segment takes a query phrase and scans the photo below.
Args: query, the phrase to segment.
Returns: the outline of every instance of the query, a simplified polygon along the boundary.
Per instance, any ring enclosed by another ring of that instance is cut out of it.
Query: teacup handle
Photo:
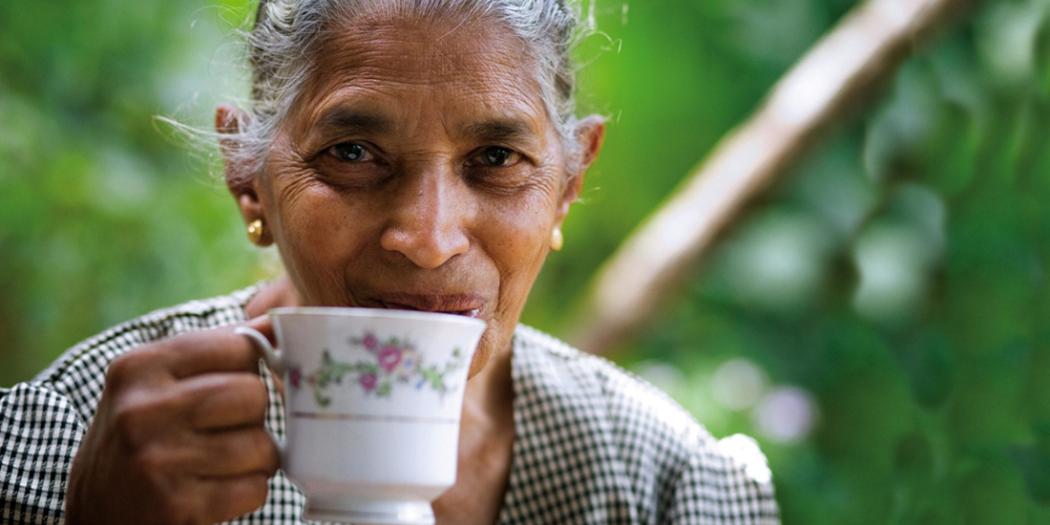
[[[273,372],[279,375],[284,373],[284,365],[282,359],[281,352],[273,347],[266,336],[254,329],[246,326],[239,326],[233,331],[237,334],[247,337],[262,353],[262,355],[268,366]],[[282,469],[286,464],[286,452],[285,445],[278,440],[276,435],[271,434],[278,447],[278,452]]]
[[[281,352],[273,347],[267,337],[257,330],[246,326],[238,326],[234,331],[236,334],[245,336],[254,343],[254,346],[262,352],[262,356],[270,369],[279,374],[284,373],[284,367]]]

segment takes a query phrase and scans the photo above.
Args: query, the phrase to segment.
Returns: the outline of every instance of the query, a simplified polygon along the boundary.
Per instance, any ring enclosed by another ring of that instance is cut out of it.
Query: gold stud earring
[[[250,222],[247,228],[248,239],[255,245],[260,245],[265,231],[264,223],[260,218]]]
[[[553,251],[560,251],[563,247],[564,243],[564,239],[563,234],[560,227],[554,227],[551,233],[550,246]]]

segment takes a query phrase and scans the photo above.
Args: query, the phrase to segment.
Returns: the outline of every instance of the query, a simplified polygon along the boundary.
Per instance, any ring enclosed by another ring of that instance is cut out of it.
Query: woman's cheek
[[[280,245],[283,257],[294,266],[304,285],[318,289],[307,291],[308,295],[316,297],[329,293],[328,289],[338,285],[347,261],[352,258],[361,236],[360,228],[367,221],[355,220],[355,211],[344,195],[327,185],[314,181],[300,179],[288,183],[281,195],[280,209],[282,228]]]
[[[557,197],[560,193],[561,184],[557,184],[561,173],[550,169],[538,168],[528,178],[529,182],[511,194],[487,196],[484,208],[488,220],[516,233],[528,235],[531,231],[546,229],[553,223],[556,207]]]

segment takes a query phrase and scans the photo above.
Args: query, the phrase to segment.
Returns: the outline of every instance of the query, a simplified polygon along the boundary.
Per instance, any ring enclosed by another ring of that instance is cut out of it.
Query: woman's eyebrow
[[[464,135],[485,141],[506,142],[535,141],[535,134],[526,122],[516,119],[494,119],[468,124],[463,131]]]
[[[380,115],[343,107],[337,107],[323,113],[317,121],[315,128],[324,133],[370,133],[375,134],[389,132],[393,127],[392,120]]]

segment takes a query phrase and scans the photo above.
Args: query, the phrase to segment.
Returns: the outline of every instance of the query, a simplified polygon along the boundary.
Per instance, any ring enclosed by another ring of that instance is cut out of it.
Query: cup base
[[[310,521],[349,523],[353,525],[434,525],[435,519],[429,502],[423,501],[371,501],[348,498],[318,498],[308,500],[304,513],[304,519]]]

